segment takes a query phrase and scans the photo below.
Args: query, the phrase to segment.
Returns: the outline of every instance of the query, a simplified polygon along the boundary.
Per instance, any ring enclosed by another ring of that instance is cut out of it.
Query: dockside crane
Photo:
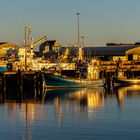
[[[47,37],[45,36],[43,37],[37,41],[33,43],[33,39],[32,37],[32,42],[30,47],[31,47],[30,53],[32,58],[34,54],[33,52],[33,48],[40,44],[41,43],[47,40]]]
[[[34,48],[34,47],[43,42],[47,40],[47,37],[45,36],[43,37],[37,41],[33,43],[32,47]]]

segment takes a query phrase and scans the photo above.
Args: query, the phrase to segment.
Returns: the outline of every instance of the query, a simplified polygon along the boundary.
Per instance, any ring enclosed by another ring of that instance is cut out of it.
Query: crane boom
[[[42,42],[47,40],[47,37],[45,36],[43,37],[34,43],[33,42],[33,47],[37,46],[38,44],[42,43]]]

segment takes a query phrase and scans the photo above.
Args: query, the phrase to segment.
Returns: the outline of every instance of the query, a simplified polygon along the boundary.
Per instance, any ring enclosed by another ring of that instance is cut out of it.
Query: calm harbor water
[[[0,105],[0,140],[9,140],[13,139],[20,140],[69,140],[127,140],[136,140],[140,138],[140,86],[132,86],[128,87],[119,87],[113,90],[106,90],[103,88],[85,89],[74,89],[52,90],[48,90],[40,99],[35,96],[27,100],[22,100],[20,104],[14,99],[6,98]]]

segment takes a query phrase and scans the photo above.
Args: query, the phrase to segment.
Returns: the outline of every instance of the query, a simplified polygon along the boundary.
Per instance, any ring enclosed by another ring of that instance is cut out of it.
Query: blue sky
[[[21,45],[23,44],[23,37],[24,33],[20,26],[23,25],[32,25],[32,34],[35,41],[44,36],[45,34],[50,40],[55,39],[59,40],[62,45],[69,44],[67,43],[72,43],[72,44],[77,42],[77,19],[76,12],[80,12],[80,35],[85,37],[84,41],[86,46],[97,46],[104,45],[108,42],[135,42],[140,41],[140,0],[0,0],[1,4],[0,5],[0,41],[6,41],[14,43]]]

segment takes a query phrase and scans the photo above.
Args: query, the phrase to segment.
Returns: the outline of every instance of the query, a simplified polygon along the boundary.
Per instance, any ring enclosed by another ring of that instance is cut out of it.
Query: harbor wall
[[[32,98],[37,96],[39,97],[42,97],[43,92],[44,94],[43,80],[43,76],[41,72],[40,71],[36,72],[24,72],[19,71],[15,72],[0,72],[0,100],[2,101],[4,99],[12,99],[10,98],[17,100],[25,99],[29,99],[31,96]]]

